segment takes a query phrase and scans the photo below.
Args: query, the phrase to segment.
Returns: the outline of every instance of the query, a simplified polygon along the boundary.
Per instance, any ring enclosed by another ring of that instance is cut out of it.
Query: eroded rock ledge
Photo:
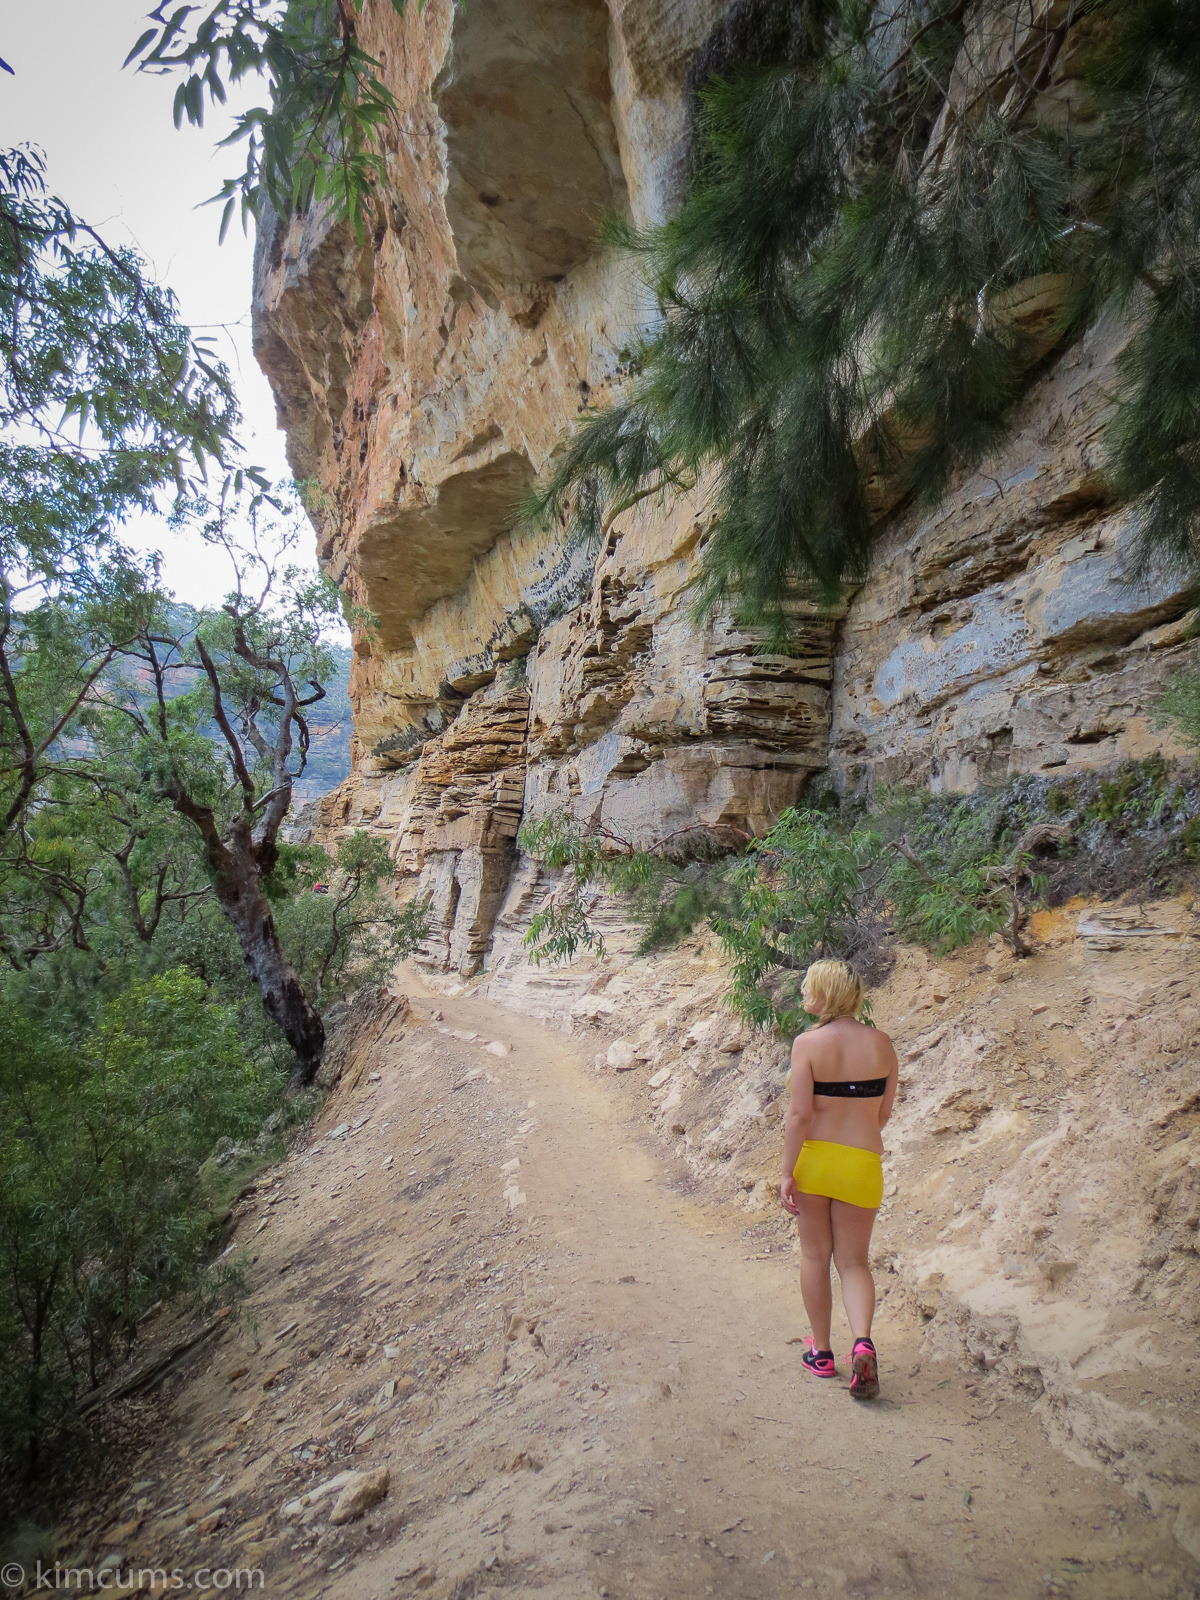
[[[400,106],[375,233],[364,242],[316,217],[264,222],[256,260],[255,349],[274,387],[295,473],[320,485],[320,560],[379,620],[379,632],[355,641],[356,773],[326,809],[329,824],[362,823],[388,834],[401,872],[416,873],[437,908],[429,961],[472,972],[490,958],[494,920],[507,892],[518,893],[516,835],[521,819],[561,805],[642,845],[693,826],[761,831],[825,768],[848,791],[885,781],[968,789],[1018,773],[1093,767],[1172,746],[1152,718],[1161,684],[1189,655],[1184,588],[1168,575],[1133,581],[1136,510],[1115,505],[1097,445],[1122,329],[1103,323],[1041,370],[1003,452],[957,486],[935,515],[908,512],[884,480],[869,484],[882,529],[874,574],[841,616],[806,616],[796,658],[767,658],[726,619],[697,625],[690,600],[708,520],[703,488],[670,509],[647,503],[619,521],[601,552],[571,551],[518,525],[516,505],[584,405],[604,404],[625,379],[626,347],[643,311],[630,271],[595,248],[601,217],[623,211],[642,224],[663,215],[677,195],[687,155],[687,73],[733,8],[716,0],[498,0],[483,9],[434,0],[397,18],[390,4],[364,0],[362,27]],[[1037,279],[1007,312],[1040,327],[1056,286]],[[1062,98],[1073,67],[1065,56],[1047,93]]]

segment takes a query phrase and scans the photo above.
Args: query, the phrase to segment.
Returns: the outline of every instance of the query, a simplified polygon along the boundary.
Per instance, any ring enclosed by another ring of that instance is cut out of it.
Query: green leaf
[[[203,124],[203,80],[199,77],[194,75],[187,80],[184,101],[189,121],[192,125],[199,126]]]
[[[127,66],[141,54],[148,44],[156,37],[158,32],[157,28],[152,28],[145,31],[139,38],[130,51],[122,64],[123,68]]]
[[[226,104],[226,93],[222,79],[216,69],[215,61],[210,63],[204,75],[204,81],[208,84],[211,97],[214,103],[221,104]]]

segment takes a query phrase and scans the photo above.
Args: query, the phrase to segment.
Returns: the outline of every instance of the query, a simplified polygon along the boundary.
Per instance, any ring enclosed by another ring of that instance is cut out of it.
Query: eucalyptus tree
[[[358,854],[339,872],[351,887],[330,902],[342,915],[327,932],[310,995],[279,935],[268,882],[280,859],[279,834],[309,752],[308,709],[323,697],[334,666],[326,638],[340,602],[334,585],[287,565],[298,540],[298,511],[267,534],[263,518],[285,503],[239,455],[237,407],[228,374],[180,321],[172,296],[154,284],[133,252],[115,250],[46,190],[40,157],[29,151],[0,152],[0,958],[17,971],[65,949],[94,954],[98,930],[107,949],[117,914],[141,944],[153,943],[168,906],[180,911],[211,893],[237,936],[247,971],[294,1054],[296,1079],[311,1082],[321,1058],[325,1034],[317,1006],[330,974],[408,952],[421,934],[418,910],[391,920],[378,898],[391,864]],[[199,531],[231,565],[232,593],[223,609],[196,613],[168,602],[152,559],[136,558],[120,540],[122,523],[135,512],[157,512]],[[241,518],[251,531],[240,546],[229,531]]]
[[[42,158],[30,148],[0,152],[0,866],[6,906],[25,899],[43,908],[21,937],[6,940],[6,954],[18,963],[67,942],[80,943],[87,886],[74,850],[39,850],[29,820],[48,800],[51,785],[88,780],[90,754],[86,732],[96,699],[121,649],[136,638],[154,610],[155,564],[131,554],[119,538],[127,517],[204,490],[215,476],[233,493],[264,487],[260,475],[237,464],[238,411],[229,375],[180,321],[173,296],[150,280],[134,252],[113,248],[46,188]]]
[[[220,611],[201,613],[189,630],[170,629],[162,616],[149,620],[121,655],[141,669],[116,708],[135,729],[143,786],[162,796],[197,834],[219,906],[236,933],[249,974],[261,993],[264,1008],[293,1048],[298,1083],[310,1084],[321,1061],[325,1035],[321,1018],[283,947],[266,885],[279,859],[279,831],[291,807],[294,782],[303,772],[310,743],[306,710],[322,699],[334,664],[324,635],[338,608],[336,589],[324,579],[308,580],[295,568],[281,570],[281,563],[297,539],[296,531],[271,530],[269,555],[263,552],[256,518],[251,546],[239,550],[218,519],[208,536],[232,554],[236,588]]]
[[[261,78],[268,92],[268,102],[239,114],[221,146],[245,146],[243,172],[225,179],[215,200],[222,202],[221,238],[238,206],[244,223],[266,203],[283,215],[317,206],[349,218],[361,238],[372,188],[384,171],[380,132],[396,112],[396,102],[381,76],[381,65],[359,42],[359,8],[341,0],[220,0],[208,5],[169,5],[166,0],[146,16],[150,25],[135,42],[125,62],[146,73],[179,76],[173,107],[175,126],[203,124],[206,108],[225,104],[228,85]],[[405,12],[404,0],[384,0],[398,16]]]

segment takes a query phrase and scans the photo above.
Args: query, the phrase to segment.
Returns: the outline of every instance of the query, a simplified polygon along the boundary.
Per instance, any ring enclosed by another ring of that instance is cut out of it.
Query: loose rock
[[[331,1514],[330,1523],[339,1526],[357,1519],[386,1496],[390,1486],[390,1471],[386,1466],[370,1472],[352,1473],[346,1482]]]

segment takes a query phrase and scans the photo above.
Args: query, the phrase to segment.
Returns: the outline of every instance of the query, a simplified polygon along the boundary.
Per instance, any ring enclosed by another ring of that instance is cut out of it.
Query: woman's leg
[[[877,1211],[838,1201],[831,1201],[832,1254],[841,1282],[843,1302],[854,1339],[869,1338],[875,1305],[875,1287],[868,1263],[869,1244]]]
[[[822,1351],[830,1349],[832,1302],[830,1275],[830,1261],[834,1246],[834,1238],[830,1217],[831,1201],[821,1196],[800,1194],[797,1220],[802,1252],[801,1271],[801,1286],[803,1302],[810,1322],[815,1347]]]

